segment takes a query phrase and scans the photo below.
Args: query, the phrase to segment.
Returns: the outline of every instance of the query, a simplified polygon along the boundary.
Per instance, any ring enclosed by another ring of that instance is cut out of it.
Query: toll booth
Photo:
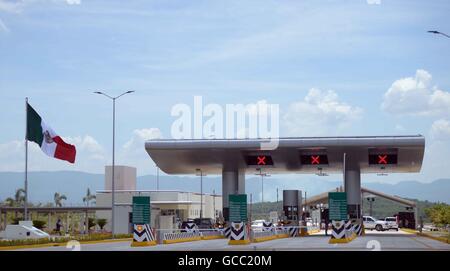
[[[284,215],[286,218],[286,220],[294,222],[298,222],[301,217],[302,213],[300,207],[301,209],[301,204],[302,200],[301,195],[301,191],[297,190],[283,190],[283,209]]]
[[[416,229],[416,225],[415,216],[414,212],[400,212],[395,216],[397,216],[398,224],[400,228],[403,228]]]

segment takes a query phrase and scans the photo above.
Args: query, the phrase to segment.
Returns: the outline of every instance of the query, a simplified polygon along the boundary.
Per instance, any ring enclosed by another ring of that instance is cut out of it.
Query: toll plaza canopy
[[[346,157],[346,162],[358,167],[361,173],[396,173],[419,172],[421,168],[425,146],[425,138],[419,134],[410,136],[365,136],[343,137],[306,137],[278,138],[278,148],[271,150],[261,150],[261,143],[268,141],[264,139],[166,139],[150,140],[145,143],[146,151],[161,170],[168,174],[195,174],[197,169],[201,169],[204,173],[215,174],[220,174],[228,168],[254,172],[258,168],[262,168],[266,171],[277,173],[316,173],[320,170],[326,173],[342,173],[344,164],[344,152]]]
[[[268,139],[186,139],[150,140],[145,143],[145,147],[149,155],[161,170],[168,174],[199,174],[218,174],[222,174],[223,216],[227,222],[229,218],[229,195],[238,194],[245,194],[245,175],[253,173],[257,170],[276,173],[342,173],[344,181],[344,190],[347,196],[347,208],[350,218],[361,218],[361,173],[394,173],[419,172],[421,168],[425,149],[425,138],[419,134],[415,136],[370,136],[348,137],[311,137],[281,138],[277,139],[278,146],[272,150],[263,150],[268,144]]]

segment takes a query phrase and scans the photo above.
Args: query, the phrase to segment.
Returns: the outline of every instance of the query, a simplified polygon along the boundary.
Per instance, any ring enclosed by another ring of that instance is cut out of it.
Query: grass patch
[[[105,233],[94,233],[96,234],[82,235],[78,235],[66,237],[65,236],[57,237],[45,238],[33,239],[11,240],[0,240],[0,247],[19,246],[28,245],[32,245],[49,244],[54,243],[56,244],[65,243],[69,241],[74,240],[81,242],[86,241],[96,241],[112,239],[112,235]],[[115,239],[131,238],[133,234],[116,234]]]

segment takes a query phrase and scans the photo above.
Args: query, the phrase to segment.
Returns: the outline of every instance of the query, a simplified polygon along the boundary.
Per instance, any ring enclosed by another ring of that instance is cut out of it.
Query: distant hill
[[[29,172],[29,197],[31,202],[53,202],[53,194],[57,192],[65,194],[68,198],[66,205],[75,204],[81,204],[88,187],[92,192],[104,189],[104,175],[72,171],[58,171],[54,172]],[[423,183],[415,181],[406,181],[395,184],[375,183],[363,183],[363,186],[389,194],[429,201],[450,203],[450,179],[441,179],[428,183]],[[307,197],[333,189],[343,184],[341,181],[324,181],[311,178],[302,177],[297,180],[284,180],[274,175],[264,181],[264,201],[276,201],[276,188],[279,187],[279,199],[281,200],[283,189],[298,189],[307,192]],[[167,190],[200,191],[200,182],[199,177],[167,176],[160,176],[160,190]],[[15,172],[0,172],[0,201],[12,196],[17,188],[23,187],[24,174]],[[260,202],[261,183],[259,178],[253,176],[246,179],[246,192],[253,195],[253,202]],[[221,193],[221,177],[204,177],[203,187],[204,193],[212,193],[214,188],[216,193]],[[156,189],[156,176],[147,175],[138,177],[137,184],[138,189]]]

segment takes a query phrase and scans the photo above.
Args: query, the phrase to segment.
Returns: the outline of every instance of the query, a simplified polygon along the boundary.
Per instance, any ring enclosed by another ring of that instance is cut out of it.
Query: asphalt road
[[[421,237],[401,231],[397,232],[394,231],[386,232],[367,231],[365,236],[358,237],[349,243],[343,244],[328,244],[329,237],[325,236],[323,232],[306,237],[302,237],[278,239],[259,243],[252,243],[248,245],[238,245],[230,246],[227,239],[208,240],[180,243],[160,245],[148,247],[131,247],[129,242],[119,242],[88,244],[82,244],[78,249],[82,251],[136,251],[141,250],[152,251],[156,250],[183,251],[208,250],[217,250],[221,251],[232,250],[263,250],[268,251],[285,250],[450,250],[450,245],[431,239],[425,237]],[[45,251],[61,251],[73,250],[73,248],[59,247],[42,247],[44,248],[22,249],[22,250]]]

